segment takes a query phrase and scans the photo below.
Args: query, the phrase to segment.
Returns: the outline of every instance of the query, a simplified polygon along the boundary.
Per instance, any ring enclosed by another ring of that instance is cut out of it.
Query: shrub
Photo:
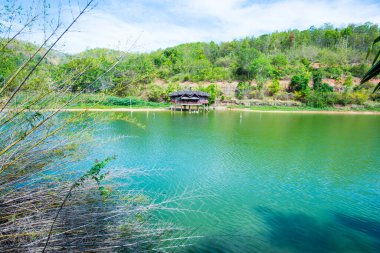
[[[339,103],[339,94],[332,92],[322,92],[314,91],[304,97],[305,101],[305,105],[317,108],[324,108],[329,106],[333,106],[335,104]]]
[[[344,85],[347,89],[348,88],[352,87],[354,83],[353,82],[353,78],[351,74],[348,74],[344,82],[343,83],[343,87]]]
[[[297,92],[294,92],[294,99],[298,101],[304,102],[304,97],[305,97],[303,92],[299,91],[295,91]]]
[[[164,92],[164,94],[163,99],[169,102],[170,100],[170,96],[169,98],[170,93],[175,92],[180,90],[180,86],[178,82],[173,82],[175,83],[169,82]]]
[[[380,109],[380,103],[367,101],[367,102],[364,103],[365,108],[372,109]]]
[[[376,86],[376,84],[367,82],[363,84],[355,87],[354,90],[355,91],[363,91],[361,90],[369,91],[373,91]]]
[[[149,90],[147,96],[149,101],[154,102],[158,102],[162,101],[165,95],[163,88],[157,85],[151,85],[149,88]]]
[[[253,87],[247,82],[239,82],[236,88],[235,92],[236,96],[238,99],[242,99],[248,95],[251,90],[252,92]]]
[[[278,93],[274,95],[274,98],[278,100],[290,100],[295,99],[295,97],[293,93],[283,92],[279,91],[281,92],[278,92]]]
[[[268,87],[268,91],[272,94],[270,95],[274,95],[277,94],[280,90],[280,85],[279,80],[275,79],[273,79],[271,84]]]
[[[343,75],[343,70],[341,68],[331,67],[329,68],[327,68],[323,69],[323,76],[327,78],[338,79]]]
[[[367,101],[369,97],[368,93],[367,93],[363,91],[356,91],[350,94],[349,93],[350,99],[352,104],[362,105]]]
[[[264,93],[262,90],[255,90],[251,91],[250,95],[252,99],[263,99],[265,98]]]
[[[340,98],[338,102],[339,104],[345,106],[351,103],[351,101],[350,94],[346,93],[344,93],[340,95]]]
[[[291,80],[290,87],[291,90],[294,91],[303,91],[307,89],[308,88],[309,78],[304,74],[300,74],[298,75],[294,75]]]
[[[360,64],[358,65],[352,66],[350,70],[351,74],[356,77],[361,77],[365,75],[365,74],[369,69],[370,68],[368,64]]]
[[[318,87],[317,91],[322,92],[332,92],[334,91],[333,87],[326,83],[324,83],[319,87]]]
[[[322,71],[318,69],[313,72],[313,86],[314,90],[318,90],[321,85],[322,87],[322,80],[323,76]]]
[[[284,68],[288,63],[287,57],[283,54],[278,54],[274,56],[271,61],[272,65],[277,68]]]
[[[303,58],[302,57],[301,62],[306,68],[309,68],[311,63],[307,58]]]
[[[108,96],[104,101],[105,102],[101,102],[102,105],[107,105],[126,106],[151,106],[156,105],[155,103],[143,100],[138,98],[132,97],[126,97],[124,98],[112,96]],[[91,101],[93,102],[91,103],[96,103],[98,101]],[[87,101],[85,102],[90,103],[92,102]]]
[[[378,92],[371,94],[370,98],[374,101],[380,101],[380,93]]]
[[[210,85],[204,88],[201,88],[201,92],[202,91],[206,92],[210,94],[209,100],[209,104],[211,104],[215,103],[216,98],[223,94],[220,88],[220,87],[215,84],[210,84]]]

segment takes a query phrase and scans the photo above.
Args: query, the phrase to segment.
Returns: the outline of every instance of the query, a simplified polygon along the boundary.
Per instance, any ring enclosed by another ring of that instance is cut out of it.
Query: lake
[[[135,168],[164,169],[158,173],[148,177],[140,177],[139,187],[146,191],[168,196],[182,195],[184,199],[178,203],[182,209],[191,209],[178,214],[162,215],[162,219],[167,219],[202,236],[193,246],[186,248],[187,252],[380,252],[380,115],[341,115],[245,112],[227,111],[193,114],[177,112],[134,112],[133,114],[146,128],[142,129],[121,120],[104,122],[105,130],[95,133],[96,137],[104,138],[130,135],[134,138],[122,138],[104,145],[91,147],[94,158],[98,155],[117,155],[117,159],[111,165]]]

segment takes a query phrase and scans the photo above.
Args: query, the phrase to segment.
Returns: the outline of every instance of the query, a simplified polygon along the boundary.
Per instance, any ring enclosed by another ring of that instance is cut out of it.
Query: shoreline
[[[335,114],[358,115],[380,115],[380,111],[353,111],[347,110],[348,111],[341,110],[343,111],[335,110],[280,110],[276,109],[260,110],[256,110],[253,108],[237,108],[219,107],[215,107],[214,111],[232,111],[264,113],[283,113],[306,114]],[[92,112],[163,112],[165,111],[170,112],[170,108],[70,108],[66,109],[62,109],[61,112],[81,112],[85,111]],[[46,111],[54,111],[54,109],[47,109]],[[212,111],[213,109],[209,110]]]
[[[62,112],[81,112],[85,111],[92,112],[141,112],[160,111],[170,111],[169,109],[165,108],[69,108],[67,109],[61,109]],[[44,111],[53,111],[56,109],[48,109]]]
[[[246,108],[230,108],[226,110],[248,112],[270,113],[284,113],[305,114],[336,114],[357,115],[380,115],[380,112],[376,111],[341,111],[335,110],[337,111],[331,110],[332,111],[326,110],[314,110],[316,111],[310,110],[261,110],[257,110]]]

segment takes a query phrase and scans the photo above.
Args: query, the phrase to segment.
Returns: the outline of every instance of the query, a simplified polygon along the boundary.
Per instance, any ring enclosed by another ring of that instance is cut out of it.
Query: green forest
[[[65,90],[69,94],[81,92],[86,94],[82,97],[90,104],[101,94],[105,96],[107,105],[130,105],[133,97],[143,105],[152,102],[167,102],[169,94],[174,91],[191,88],[210,92],[212,97],[211,102],[238,104],[242,101],[257,100],[296,101],[300,104],[312,107],[345,106],[352,104],[377,108],[378,94],[371,94],[376,85],[375,81],[359,85],[360,79],[370,67],[374,56],[366,57],[369,46],[380,33],[379,25],[371,23],[351,24],[340,29],[327,23],[321,27],[311,27],[304,31],[294,30],[284,31],[220,43],[190,43],[146,53],[136,53],[124,52],[108,49],[93,49],[74,55],[70,55],[55,51],[48,56],[29,80],[26,92],[45,90]],[[11,91],[14,87],[4,85],[10,76],[28,59],[37,46],[23,41],[16,41],[5,49],[0,66],[0,81],[5,91]],[[39,61],[38,56],[32,61]],[[16,78],[23,78],[22,74]]]

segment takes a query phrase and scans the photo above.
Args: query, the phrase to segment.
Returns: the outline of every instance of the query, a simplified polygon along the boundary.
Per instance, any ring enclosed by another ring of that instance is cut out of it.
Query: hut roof
[[[172,97],[184,96],[184,95],[188,97],[198,96],[201,97],[210,97],[210,94],[205,92],[199,91],[178,91],[176,92],[170,93],[169,96]]]

